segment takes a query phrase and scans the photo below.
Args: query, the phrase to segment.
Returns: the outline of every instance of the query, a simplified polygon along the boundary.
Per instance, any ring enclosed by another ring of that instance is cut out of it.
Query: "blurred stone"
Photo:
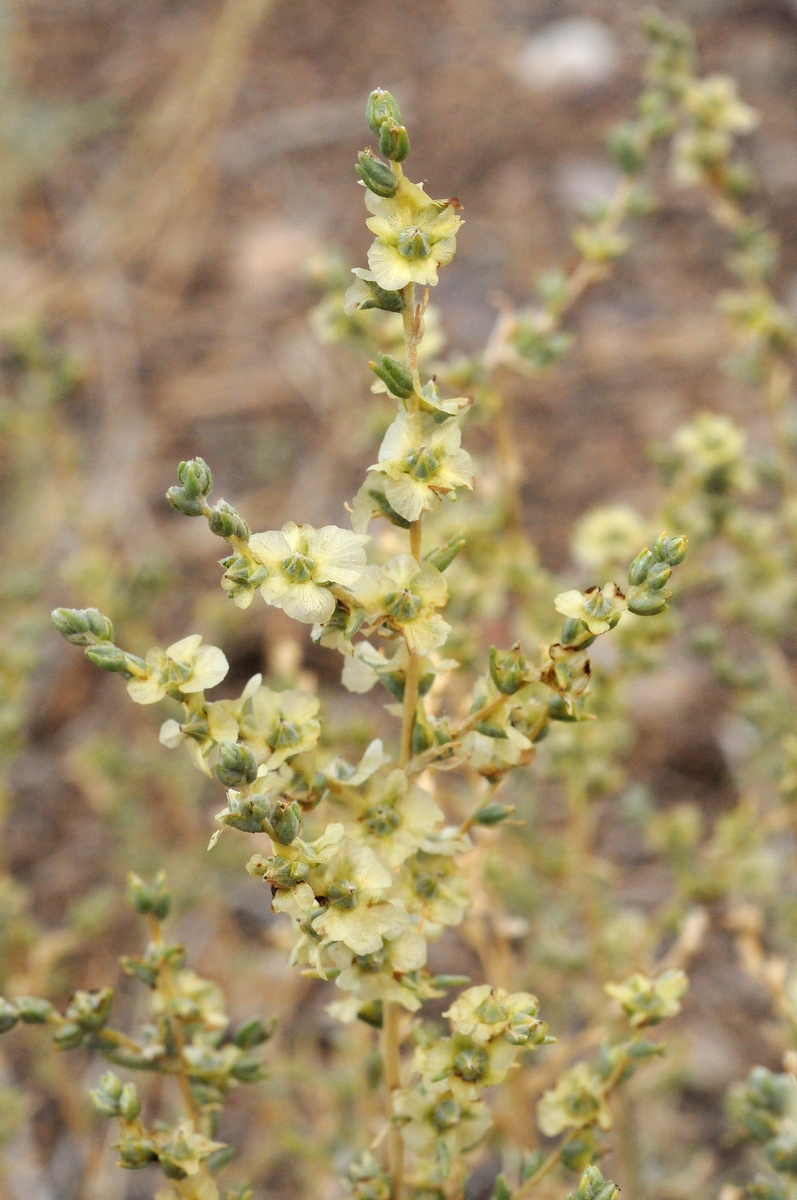
[[[538,91],[571,92],[606,84],[616,74],[619,64],[619,52],[615,36],[609,27],[600,22],[585,18],[576,18],[556,21],[545,26],[522,46],[514,65],[516,74],[528,87]]]
[[[591,204],[610,199],[620,178],[619,173],[603,160],[575,157],[566,157],[559,160],[554,166],[554,181],[557,197],[563,206],[577,212],[582,211]]]

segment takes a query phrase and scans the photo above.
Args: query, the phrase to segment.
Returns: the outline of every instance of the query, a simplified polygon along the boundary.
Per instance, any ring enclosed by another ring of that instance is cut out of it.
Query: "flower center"
[[[429,449],[424,446],[419,449],[414,450],[406,455],[405,460],[410,472],[416,479],[423,480],[431,478],[437,471],[439,464],[437,456]]]
[[[266,881],[275,889],[292,889],[296,884],[304,881],[309,873],[308,865],[300,860],[289,860],[281,856],[276,856],[268,859],[268,865],[265,875]]]
[[[416,226],[411,226],[406,228],[397,237],[397,247],[399,252],[404,258],[417,260],[427,257],[430,252],[430,243],[428,237]]]
[[[283,573],[289,577],[293,583],[302,584],[311,580],[316,568],[316,561],[305,555],[297,552],[282,560],[281,567]]]
[[[366,827],[370,833],[376,836],[387,836],[400,826],[401,818],[392,806],[374,806],[365,811],[363,818]]]
[[[385,966],[387,962],[387,950],[383,947],[378,950],[368,955],[356,955],[355,960],[359,968],[365,972],[370,973],[376,973],[382,970]]]
[[[438,890],[439,884],[438,880],[431,874],[424,873],[416,876],[414,884],[415,891],[418,896],[423,898],[430,899],[434,897]]]
[[[210,731],[209,724],[206,718],[199,713],[192,713],[186,722],[180,726],[181,732],[186,736],[192,738],[198,742],[203,742],[209,735]]]
[[[273,749],[295,745],[300,739],[300,732],[296,725],[292,722],[283,719],[279,721],[275,729],[271,742]]]
[[[385,605],[387,613],[399,621],[408,621],[417,616],[423,606],[420,598],[406,589],[389,593],[385,598]]]
[[[584,604],[584,611],[599,619],[604,619],[611,615],[613,611],[612,601],[603,595],[600,589],[596,589],[594,593],[588,597]]]
[[[471,1047],[461,1050],[455,1057],[453,1065],[455,1074],[467,1082],[476,1082],[482,1078],[488,1065],[488,1054],[482,1047]]]
[[[457,1125],[461,1116],[460,1106],[454,1098],[448,1098],[440,1101],[433,1109],[431,1115],[432,1122],[437,1131],[441,1133]]]
[[[331,885],[328,895],[330,904],[340,909],[349,910],[357,906],[357,885],[352,881],[348,880],[344,880]]]
[[[185,682],[191,675],[193,671],[193,665],[187,665],[171,659],[167,659],[167,664],[161,676],[161,683],[167,685],[175,683],[179,684]]]
[[[507,1019],[507,1011],[491,997],[489,995],[476,1009],[476,1015],[480,1021],[486,1024],[497,1024]]]

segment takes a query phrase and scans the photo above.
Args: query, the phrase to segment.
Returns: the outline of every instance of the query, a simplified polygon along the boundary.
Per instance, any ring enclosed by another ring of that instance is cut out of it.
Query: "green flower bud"
[[[528,672],[528,663],[524,655],[519,642],[516,642],[508,652],[499,651],[494,647],[490,648],[489,667],[490,675],[495,685],[502,694],[509,695],[515,694],[524,683]]]
[[[406,128],[402,125],[396,125],[389,121],[385,121],[382,125],[379,136],[380,151],[391,161],[402,162],[409,154],[410,144]]]
[[[136,1120],[140,1113],[141,1106],[135,1087],[132,1083],[126,1083],[122,1088],[118,1103],[119,1113],[122,1119],[131,1122]]]
[[[152,989],[156,986],[159,973],[159,965],[146,962],[142,959],[129,956],[122,956],[119,961],[123,971],[128,975],[136,978]],[[119,1061],[117,1058],[112,1061]]]
[[[185,495],[190,501],[202,496],[207,496],[212,489],[212,475],[210,469],[201,457],[182,462],[178,465],[178,478]]]
[[[122,673],[127,672],[127,656],[124,651],[109,643],[101,644],[87,647],[85,652],[86,658],[101,669],[110,672]]]
[[[259,1017],[252,1017],[241,1025],[234,1034],[233,1041],[240,1049],[250,1049],[263,1043],[270,1039],[276,1027],[276,1019],[272,1019],[268,1024],[263,1024]]]
[[[370,150],[366,149],[358,154],[358,159],[355,169],[358,176],[370,191],[383,198],[391,198],[395,196],[398,190],[398,180],[394,173],[388,165],[375,158]]]
[[[111,642],[115,636],[113,623],[95,608],[83,609],[56,608],[51,614],[51,619],[58,632],[70,643],[81,646],[89,646],[98,641]]]
[[[112,988],[107,987],[93,991],[76,991],[65,1013],[67,1020],[74,1021],[85,1031],[99,1031],[108,1021],[113,1001],[114,993]]]
[[[133,873],[128,873],[127,882],[126,897],[129,903],[142,915],[152,914],[159,922],[166,918],[170,909],[171,897],[167,887],[165,874],[162,870],[156,876],[154,881],[150,884],[145,883],[140,877]]]
[[[289,890],[294,887],[297,883],[304,882],[309,873],[308,865],[300,860],[289,860],[279,856],[274,856],[267,860],[267,865],[262,875],[265,879],[274,889]]]
[[[20,1020],[27,1024],[46,1024],[55,1011],[53,1005],[45,999],[28,996],[24,996],[16,999],[14,1003]]]
[[[121,1140],[115,1146],[119,1154],[119,1166],[125,1169],[142,1169],[159,1158],[154,1144],[146,1135],[138,1136],[134,1134]]]
[[[182,487],[172,486],[166,491],[166,498],[169,504],[180,514],[192,517],[203,515],[205,505],[204,499],[190,498]]]
[[[515,812],[515,806],[505,804],[498,802],[492,802],[478,809],[474,815],[473,819],[475,823],[484,826],[492,826],[501,823]]]
[[[373,134],[379,137],[382,124],[386,121],[391,122],[398,127],[401,123],[401,116],[399,108],[395,100],[389,92],[378,88],[370,93],[366,105],[366,120]]]
[[[584,1171],[575,1192],[570,1194],[567,1200],[617,1200],[618,1190],[615,1184],[610,1181],[605,1180],[599,1169],[593,1165],[589,1165]],[[572,1139],[571,1145],[575,1143],[576,1139]]]
[[[239,1059],[232,1067],[230,1073],[237,1081],[244,1083],[252,1083],[260,1081],[266,1077],[259,1059],[253,1056],[246,1056]]]
[[[232,787],[253,783],[257,777],[258,765],[253,753],[245,746],[232,742],[225,741],[219,744],[219,760],[215,769],[216,775],[225,786]]]
[[[119,1115],[119,1099],[123,1090],[121,1082],[113,1072],[109,1071],[101,1077],[96,1089],[90,1090],[89,1095],[93,1106],[98,1113],[104,1117],[113,1118]]]
[[[466,544],[466,539],[464,534],[458,532],[437,548],[425,555],[425,559],[442,572],[451,564]]]
[[[647,155],[645,147],[638,127],[629,121],[617,125],[611,130],[606,140],[607,150],[610,156],[624,174],[629,175],[636,175],[645,167]]]
[[[234,537],[244,541],[248,540],[250,533],[249,527],[232,506],[222,500],[212,507],[208,516],[208,524],[211,532],[225,539]]]
[[[53,1036],[53,1040],[57,1048],[61,1050],[68,1050],[75,1049],[81,1046],[86,1036],[86,1030],[77,1022],[69,1021],[64,1024],[57,1030]]]
[[[684,535],[671,537],[664,533],[658,538],[654,544],[653,550],[657,557],[671,566],[679,565],[685,558],[688,546],[688,540]]]
[[[270,815],[270,823],[276,840],[283,845],[290,845],[295,839],[301,830],[301,816],[299,807],[296,801],[289,801],[281,800],[276,803]]]
[[[366,1004],[357,1011],[357,1018],[373,1028],[381,1029],[383,1024],[383,1002],[380,1000],[375,1000]]]
[[[407,399],[414,393],[414,382],[411,372],[398,361],[380,352],[376,362],[369,362],[369,367],[386,385],[390,393],[400,399]]]
[[[646,548],[634,559],[629,568],[628,573],[628,579],[630,584],[634,586],[639,586],[644,582],[651,567],[656,561],[656,555],[650,549]]]
[[[628,600],[628,610],[635,615],[644,616],[656,615],[666,609],[667,605],[667,598],[659,593],[658,595],[654,595],[630,596]]]
[[[790,1131],[782,1134],[766,1145],[763,1152],[769,1163],[776,1171],[793,1176],[797,1176],[797,1133]]]
[[[654,564],[649,571],[645,582],[650,590],[660,590],[666,584],[672,573],[672,568],[668,566],[665,562],[660,562]]]

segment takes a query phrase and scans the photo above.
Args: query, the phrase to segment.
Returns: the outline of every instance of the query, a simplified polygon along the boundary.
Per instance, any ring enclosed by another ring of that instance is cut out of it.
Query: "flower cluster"
[[[164,940],[161,924],[170,911],[170,896],[162,873],[150,884],[131,874],[128,881],[128,898],[139,913],[148,920],[151,939],[141,956],[121,959],[125,972],[145,983],[150,992],[151,1023],[143,1025],[138,1036],[133,1038],[109,1026],[114,995],[110,987],[93,992],[77,991],[62,1016],[48,1000],[27,996],[0,1000],[0,1033],[6,1032],[19,1022],[50,1027],[56,1048],[63,1051],[83,1046],[98,1051],[108,1063],[126,1070],[156,1071],[176,1079],[186,1110],[175,1122],[148,1127],[142,1119],[140,1101],[134,1083],[123,1083],[114,1071],[106,1071],[90,1094],[94,1108],[101,1116],[119,1121],[119,1137],[115,1145],[119,1166],[133,1171],[157,1163],[166,1181],[157,1200],[223,1200],[214,1176],[231,1158],[231,1147],[215,1139],[216,1116],[231,1089],[264,1079],[258,1048],[270,1038],[275,1026],[253,1017],[231,1032],[222,989],[185,966],[182,946]]]
[[[388,1100],[388,1175],[366,1158],[351,1176],[356,1194],[402,1198],[405,1176],[422,1194],[451,1194],[463,1176],[462,1156],[479,1142],[492,1122],[482,1091],[503,1081],[522,1053],[551,1042],[533,994],[482,985],[462,991],[447,1010],[451,1036],[437,1039],[419,1023],[411,1069],[402,1079],[401,1049],[407,1014],[469,980],[433,974],[428,965],[428,945],[464,919],[470,901],[465,863],[515,807],[480,791],[469,815],[447,824],[447,793],[435,781],[434,768],[480,777],[487,789],[530,760],[553,722],[581,723],[591,675],[588,647],[629,613],[647,617],[664,611],[671,593],[664,587],[686,551],[686,538],[662,535],[630,563],[626,594],[615,583],[559,594],[554,607],[565,618],[558,641],[544,643],[538,662],[528,657],[519,640],[506,649],[493,646],[482,673],[457,686],[465,698],[444,694],[445,680],[460,664],[440,654],[454,627],[441,613],[450,600],[446,573],[468,550],[468,536],[450,527],[427,546],[431,519],[442,519],[458,495],[473,488],[473,462],[461,443],[469,397],[442,398],[420,355],[429,288],[454,254],[461,220],[458,200],[434,201],[403,173],[410,140],[393,97],[377,89],[368,100],[367,118],[384,160],[365,150],[356,161],[374,241],[343,304],[346,316],[381,312],[402,319],[403,362],[381,347],[371,365],[380,392],[394,398],[397,410],[351,509],[351,529],[293,523],[259,534],[223,499],[211,505],[212,474],[202,458],[181,463],[168,502],[186,517],[202,517],[231,550],[222,561],[224,592],[242,609],[256,594],[294,619],[313,626],[312,638],[343,656],[343,684],[362,696],[379,682],[402,726],[392,753],[376,738],[353,765],[323,744],[318,698],[297,689],[273,691],[256,675],[237,699],[208,700],[204,694],[227,674],[226,658],[195,635],[139,659],[115,645],[113,627],[98,610],[57,609],[55,625],[102,669],[121,674],[134,701],[181,703],[182,719],[171,716],[160,730],[164,745],[186,744],[197,766],[226,786],[211,848],[225,829],[261,838],[246,871],[270,888],[272,909],[290,919],[293,965],[336,986],[330,1012],[344,1023],[358,1019],[381,1029]],[[98,1090],[107,1111],[122,1120],[122,1158],[158,1162],[175,1187],[193,1187],[221,1151],[203,1114],[221,1101],[232,1080],[256,1075],[239,1036],[225,1041],[226,1017],[219,992],[184,967],[180,949],[155,937],[142,956],[125,960],[125,969],[155,989],[152,1035],[129,1056],[184,1072],[194,1108],[167,1134],[145,1130],[128,1094],[108,1075]],[[546,1134],[607,1125],[605,1096],[644,1052],[625,1045],[607,1048],[600,1069],[578,1063],[541,1102],[540,1125]],[[608,215],[579,240],[585,261],[600,272],[625,243]],[[659,979],[649,997],[641,983],[625,984],[620,1001],[648,1014],[640,1025],[675,1012],[678,997]],[[531,557],[519,539],[506,552],[507,579],[529,578]],[[158,919],[159,895],[135,883],[138,907]],[[544,346],[522,349],[514,328],[515,352],[544,358]],[[370,537],[373,520],[388,521],[388,538]],[[198,1200],[216,1200],[210,1184],[201,1192],[178,1192]],[[451,372],[451,389],[479,375]],[[565,298],[549,289],[554,312]]]

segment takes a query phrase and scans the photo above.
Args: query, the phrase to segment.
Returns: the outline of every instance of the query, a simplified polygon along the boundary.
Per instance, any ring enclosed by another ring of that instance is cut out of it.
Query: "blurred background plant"
[[[778,1073],[795,1037],[795,977],[794,426],[789,369],[795,301],[793,206],[797,182],[797,18],[791,5],[685,0],[666,9],[694,26],[700,67],[680,31],[656,26],[642,105],[639,79],[651,52],[633,5],[588,0],[561,7],[504,0],[371,7],[335,0],[121,5],[23,0],[2,5],[0,300],[2,371],[0,707],[4,824],[0,855],[0,984],[5,994],[45,994],[63,1010],[73,990],[116,983],[124,1016],[140,1016],[135,990],[115,973],[119,953],[135,953],[139,935],[122,902],[126,870],[169,872],[178,935],[199,972],[224,984],[235,1022],[257,1011],[279,1016],[266,1082],[233,1094],[220,1136],[239,1147],[234,1170],[262,1197],[326,1197],[373,1125],[371,1096],[379,1081],[372,1031],[333,1023],[324,985],[287,973],[285,932],[256,883],[243,880],[233,838],[203,859],[215,798],[187,762],[157,746],[157,722],[48,632],[53,603],[94,604],[114,619],[124,645],[137,652],[195,627],[227,653],[230,697],[258,670],[274,685],[318,690],[328,721],[355,759],[381,725],[368,698],[341,690],[336,667],[273,608],[228,612],[204,540],[161,501],[178,458],[211,457],[218,489],[260,529],[290,518],[338,524],[391,416],[348,337],[390,352],[397,339],[386,314],[345,314],[341,294],[364,246],[351,161],[362,143],[362,97],[378,83],[396,91],[432,194],[451,188],[467,207],[457,256],[438,288],[424,352],[442,382],[476,398],[465,441],[480,461],[481,495],[450,510],[451,534],[467,526],[470,544],[449,571],[457,603],[453,654],[467,666],[519,635],[529,649],[553,633],[551,598],[562,586],[605,582],[665,522],[691,534],[687,597],[672,618],[621,623],[615,648],[594,662],[590,723],[557,726],[533,767],[501,787],[523,825],[481,833],[470,882],[477,901],[459,935],[441,940],[436,969],[534,991],[560,1042],[515,1080],[496,1110],[497,1133],[474,1166],[468,1200],[491,1196],[500,1169],[514,1182],[525,1165],[502,1159],[504,1140],[535,1149],[534,1103],[564,1068],[597,1044],[604,982],[630,969],[688,964],[692,986],[665,1058],[633,1082],[617,1109],[607,1173],[628,1197],[679,1198],[700,1188],[735,1196],[762,1164],[750,1143],[729,1137],[722,1096],[756,1064]],[[15,1030],[3,1042],[0,1113],[3,1200],[153,1195],[150,1172],[116,1173],[108,1133],[83,1100],[101,1069],[78,1049],[66,1070],[47,1040]],[[790,1114],[789,1084],[755,1077],[753,1100],[771,1123],[743,1127],[764,1146],[764,1170],[782,1172],[788,1158],[769,1149]],[[497,530],[505,531],[500,588],[485,593],[479,578]],[[573,1191],[576,1177],[553,1174],[538,1185],[542,1196]],[[740,100],[722,84],[694,85],[692,73],[736,77]]]

